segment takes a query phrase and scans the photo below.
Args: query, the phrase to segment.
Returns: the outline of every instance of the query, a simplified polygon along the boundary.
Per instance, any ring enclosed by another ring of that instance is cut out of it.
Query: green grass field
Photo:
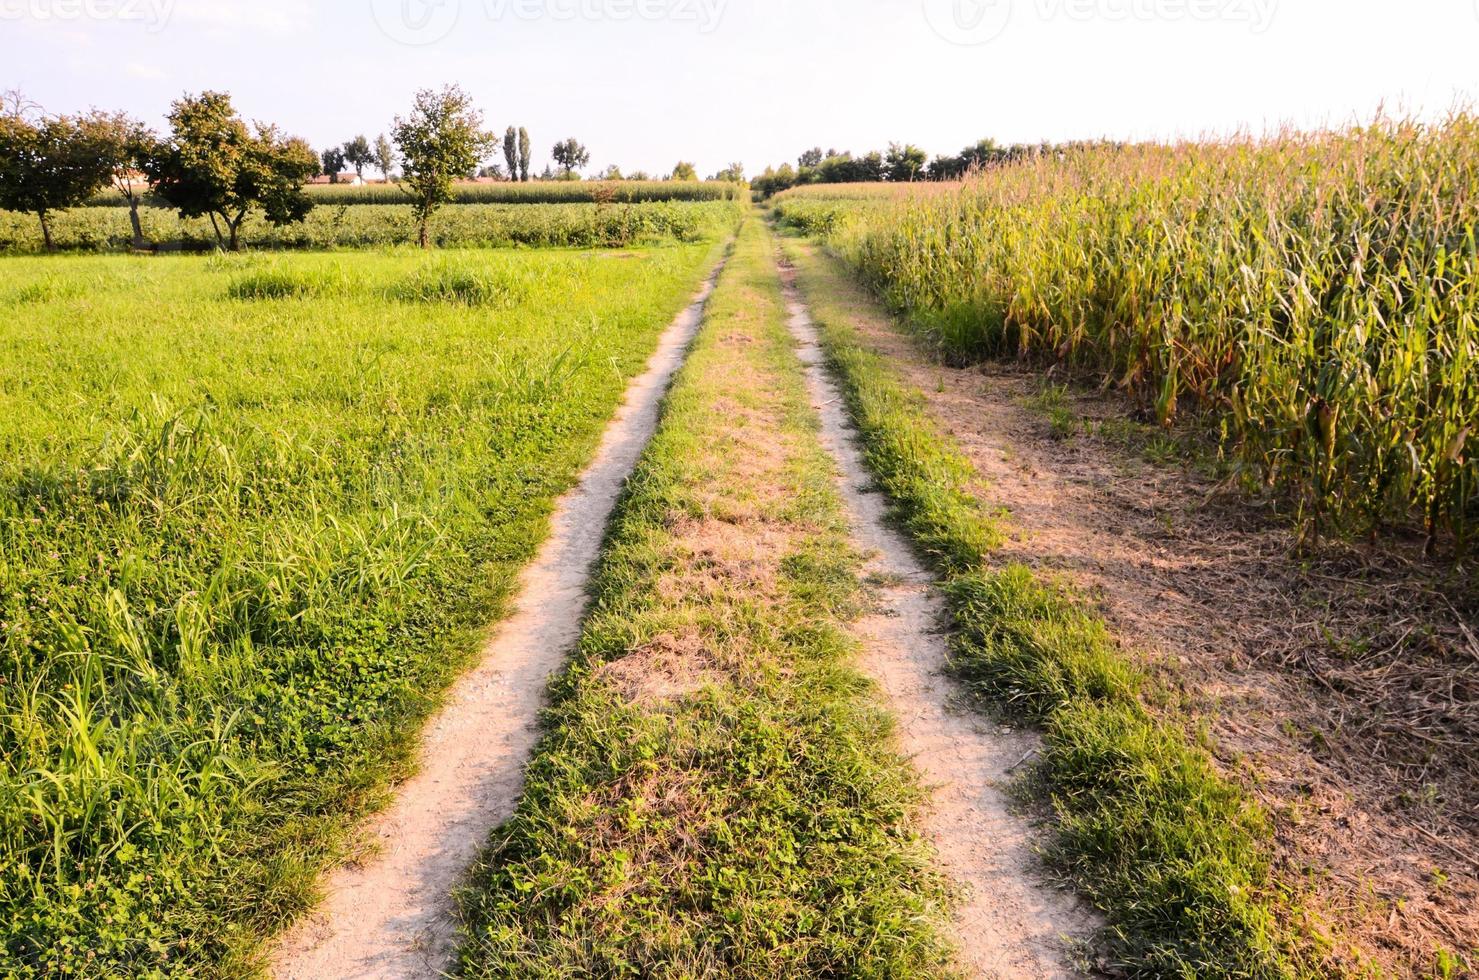
[[[277,256],[7,258],[0,291],[0,917],[7,974],[137,975],[229,967],[302,906],[313,878],[342,829],[406,764],[408,739],[495,618],[514,574],[541,538],[552,499],[572,484],[626,385],[717,256],[712,241],[617,253],[459,251]]]
[[[720,236],[735,224],[747,207],[735,201],[674,201],[649,204],[550,203],[544,204],[472,204],[443,208],[430,222],[431,243],[439,247],[596,248],[697,241]],[[275,229],[258,214],[249,216],[242,230],[242,246],[257,249],[339,249],[392,247],[417,243],[417,226],[410,206],[403,204],[319,204],[303,222]],[[124,251],[131,248],[132,230],[126,208],[83,207],[58,214],[52,220],[57,248],[70,251]],[[209,218],[181,219],[173,209],[142,207],[139,212],[146,241],[163,250],[208,250],[217,247]],[[0,210],[0,252],[33,253],[42,251],[43,242],[36,216]]]

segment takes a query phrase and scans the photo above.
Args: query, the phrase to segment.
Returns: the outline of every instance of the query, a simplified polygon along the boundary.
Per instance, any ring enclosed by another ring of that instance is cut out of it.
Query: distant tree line
[[[1076,144],[1024,144],[1002,145],[984,138],[955,155],[938,155],[931,161],[925,151],[912,144],[891,143],[887,151],[874,151],[858,157],[847,151],[812,149],[801,154],[794,168],[788,162],[779,168],[769,167],[750,183],[753,189],[766,197],[796,186],[811,184],[958,180],[970,173],[1044,153],[1063,151]]]

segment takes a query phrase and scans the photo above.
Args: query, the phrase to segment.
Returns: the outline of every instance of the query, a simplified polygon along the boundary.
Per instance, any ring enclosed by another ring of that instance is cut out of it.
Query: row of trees
[[[801,154],[794,169],[788,162],[777,169],[769,167],[751,185],[765,197],[795,186],[809,184],[960,179],[971,172],[1051,150],[1062,149],[1048,144],[1003,146],[990,139],[983,139],[954,155],[938,155],[931,161],[924,150],[913,144],[891,143],[887,151],[875,151],[856,157],[850,152],[815,148]]]
[[[470,175],[496,144],[468,95],[455,85],[418,93],[410,114],[395,119],[391,140],[380,139],[372,152],[362,136],[329,154],[316,154],[304,140],[282,134],[275,126],[259,123],[249,127],[237,114],[227,93],[207,92],[175,101],[168,116],[169,135],[161,136],[125,114],[96,112],[80,115],[48,115],[15,92],[0,101],[0,208],[36,214],[48,249],[54,248],[50,223],[53,214],[81,204],[112,185],[129,203],[135,247],[145,247],[137,210],[147,189],[187,218],[208,217],[221,247],[238,250],[242,225],[249,214],[259,210],[268,221],[279,226],[303,220],[314,205],[303,188],[323,167],[348,161],[362,168],[376,158],[387,173],[397,153],[402,161],[401,182],[412,198],[422,246],[429,246],[428,220],[451,197],[453,181]]]
[[[362,180],[365,167],[373,163],[388,180],[398,158],[389,140],[382,134],[372,147],[363,135],[344,144],[324,150],[321,155],[322,172],[336,182],[338,175],[351,167]],[[502,163],[489,163],[475,170],[476,177],[527,183],[536,176],[531,174],[532,142],[527,128],[508,126],[501,139]],[[538,177],[543,180],[579,180],[579,172],[590,164],[591,155],[587,147],[576,138],[568,138],[554,144],[550,154],[558,170],[548,166]],[[645,181],[655,179],[644,170],[625,175],[619,166],[613,165],[596,175],[593,179],[609,181]],[[743,165],[734,164],[709,179],[744,183]],[[670,176],[661,179],[698,180],[697,172],[691,163],[679,162]]]
[[[319,159],[305,141],[281,134],[276,127],[259,123],[250,128],[236,115],[226,94],[209,92],[176,101],[169,116],[170,136],[162,138],[127,114],[95,112],[75,116],[42,114],[37,106],[14,94],[6,100],[6,112],[0,119],[0,208],[36,214],[48,249],[54,247],[49,219],[56,213],[81,204],[112,184],[128,201],[135,245],[144,246],[138,208],[146,186],[185,217],[209,217],[220,244],[236,249],[241,225],[251,210],[261,209],[269,221],[279,225],[301,220],[312,207],[301,188],[318,170]]]
[[[832,149],[824,152],[818,147],[802,153],[795,168],[788,163],[777,169],[768,167],[751,185],[763,195],[768,196],[801,184],[892,181],[907,182],[928,177],[928,155],[914,144],[892,143],[886,152],[875,151],[856,157],[850,152]]]
[[[617,165],[612,165],[598,175],[596,179],[607,181],[649,181],[653,180],[674,181],[696,181],[700,179],[695,164],[687,161],[679,161],[667,175],[655,177],[642,169],[625,173]],[[743,182],[743,169],[741,165],[735,164],[709,179],[714,180],[726,180],[731,179],[728,175],[738,168],[739,182]]]
[[[503,152],[510,180],[526,182],[531,178],[529,173],[532,154],[532,144],[527,129],[520,127],[516,130],[514,126],[509,126],[505,132],[503,140]]]
[[[127,200],[136,249],[146,247],[138,211],[147,190],[188,218],[209,217],[220,247],[238,250],[242,225],[254,211],[279,226],[303,220],[314,205],[303,188],[320,171],[335,175],[352,166],[359,175],[372,163],[388,178],[399,161],[399,182],[412,198],[421,246],[429,246],[429,219],[452,195],[453,184],[478,172],[479,164],[498,149],[499,138],[484,127],[483,116],[460,86],[418,92],[410,113],[395,118],[389,139],[383,134],[372,143],[363,135],[318,154],[304,141],[260,122],[250,126],[238,116],[227,93],[189,94],[173,104],[167,119],[170,132],[162,136],[126,114],[97,112],[75,115],[48,115],[17,92],[0,94],[0,209],[36,214],[47,250],[53,249],[51,217],[112,187]],[[501,142],[509,179],[529,181],[532,147],[527,129],[508,127]],[[568,180],[590,162],[589,150],[573,137],[556,144],[552,155]],[[679,162],[669,179],[697,180],[697,172],[691,163]],[[743,180],[743,170],[736,164],[719,178]],[[618,168],[609,169],[608,178],[622,179]],[[648,179],[643,172],[626,179]]]
[[[352,167],[357,177],[363,179],[365,168],[373,164],[381,173],[384,179],[389,180],[398,157],[393,145],[385,135],[381,133],[372,144],[364,135],[358,135],[340,146],[327,149],[321,152],[322,173],[330,177],[331,182],[336,182],[339,174]]]

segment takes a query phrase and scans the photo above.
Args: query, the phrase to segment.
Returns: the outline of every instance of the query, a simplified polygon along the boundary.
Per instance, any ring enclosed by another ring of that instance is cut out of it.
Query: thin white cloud
[[[124,69],[127,74],[132,77],[152,80],[163,79],[167,77],[166,72],[158,66],[136,62],[129,62]]]

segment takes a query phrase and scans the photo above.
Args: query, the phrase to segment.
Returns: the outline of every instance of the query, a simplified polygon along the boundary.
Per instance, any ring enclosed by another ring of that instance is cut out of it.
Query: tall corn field
[[[1479,516],[1479,335],[1475,229],[1479,206],[1479,117],[1461,112],[1436,125],[1383,119],[1361,129],[1209,143],[1090,148],[1021,162],[979,175],[958,192],[858,203],[781,198],[782,215],[819,232],[893,303],[908,312],[957,362],[1011,354],[1061,363],[1119,386],[1167,425],[1190,410],[1219,424],[1225,449],[1247,477],[1291,494],[1314,534],[1333,527],[1377,533],[1394,525],[1422,524],[1431,543],[1450,538],[1461,550]]]

